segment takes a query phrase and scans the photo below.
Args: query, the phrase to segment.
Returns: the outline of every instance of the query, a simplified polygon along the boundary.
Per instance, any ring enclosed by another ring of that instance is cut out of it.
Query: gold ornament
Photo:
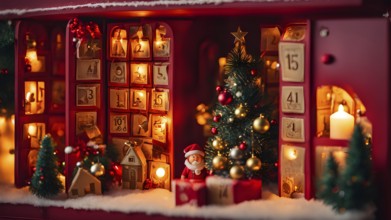
[[[253,155],[251,158],[247,159],[246,164],[247,167],[249,168],[253,171],[257,171],[261,169],[261,161],[260,159]]]
[[[102,164],[98,162],[98,163],[93,164],[90,169],[91,173],[98,177],[99,176],[101,176],[105,174],[105,167],[102,165],[104,164]]]
[[[213,161],[213,168],[219,170],[223,169],[225,168],[227,164],[227,160],[228,160],[226,157],[222,156],[219,154],[218,155],[214,157],[212,163]]]
[[[224,149],[224,145],[222,140],[218,138],[216,138],[212,143],[213,146],[215,150],[220,150]]]
[[[241,179],[244,175],[244,170],[243,166],[237,165],[233,165],[235,166],[232,166],[230,170],[230,174],[231,178],[236,179]]]
[[[265,118],[263,114],[260,114],[260,117],[256,118],[253,123],[253,129],[258,132],[262,134],[268,131],[270,127],[270,125],[269,121]]]
[[[235,113],[234,111],[236,117],[239,118],[245,118],[247,115],[247,110],[241,103],[238,108],[235,109]]]

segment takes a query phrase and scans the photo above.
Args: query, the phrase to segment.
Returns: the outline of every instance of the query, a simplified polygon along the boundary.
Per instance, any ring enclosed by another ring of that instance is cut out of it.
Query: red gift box
[[[261,199],[262,195],[262,181],[254,179],[250,180],[236,180],[214,176],[208,176],[206,179],[207,192],[207,196],[208,204],[227,205],[232,204],[236,204],[244,201]]]
[[[175,200],[175,205],[180,205],[189,204],[195,206],[201,206],[206,205],[206,190],[207,192],[205,181],[201,181],[187,180],[188,179],[183,180],[177,179],[172,181],[172,188],[174,192]]]

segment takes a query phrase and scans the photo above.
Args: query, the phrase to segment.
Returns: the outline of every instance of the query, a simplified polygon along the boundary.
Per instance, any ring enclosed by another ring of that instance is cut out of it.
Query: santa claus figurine
[[[186,159],[184,164],[186,165],[181,175],[181,179],[200,180],[206,179],[205,178],[207,174],[206,170],[204,166],[204,158],[205,154],[202,148],[197,144],[191,144],[184,149],[184,151]]]

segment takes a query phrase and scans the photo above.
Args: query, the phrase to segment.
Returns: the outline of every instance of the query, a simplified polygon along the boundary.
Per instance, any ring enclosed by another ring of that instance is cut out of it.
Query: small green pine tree
[[[319,188],[317,195],[318,198],[322,200],[326,204],[333,206],[334,209],[338,209],[340,204],[339,197],[338,192],[339,194],[339,188],[338,183],[339,175],[338,164],[335,159],[332,152],[330,152],[328,159],[327,158],[325,169],[322,177],[320,181]]]
[[[365,139],[360,125],[356,125],[354,129],[353,135],[350,141],[348,153],[346,161],[346,167],[340,178],[340,186],[341,190],[340,195],[342,202],[340,211],[345,210],[360,209],[364,208],[373,201],[373,197],[372,174],[371,167],[370,152],[369,148],[365,145]]]
[[[36,170],[33,175],[31,181],[30,191],[39,197],[45,198],[49,198],[54,196],[61,192],[63,186],[61,182],[58,177],[59,172],[58,169],[57,158],[54,154],[54,151],[50,134],[46,134],[42,141],[41,146],[39,153],[36,166]]]

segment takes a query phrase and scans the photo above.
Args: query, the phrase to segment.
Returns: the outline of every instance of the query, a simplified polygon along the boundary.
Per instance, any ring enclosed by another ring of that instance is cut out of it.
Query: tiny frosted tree
[[[338,164],[335,159],[332,152],[330,152],[329,156],[327,159],[325,169],[322,177],[319,183],[319,190],[317,194],[317,197],[322,200],[326,204],[333,206],[334,209],[338,209],[340,204],[339,195],[338,197],[339,189],[338,183],[339,177]]]
[[[58,169],[57,158],[54,154],[53,143],[50,134],[46,134],[41,143],[41,148],[40,148],[36,165],[36,170],[33,175],[31,181],[30,191],[39,197],[45,198],[49,198],[54,196],[61,192],[63,186],[58,176],[59,172]]]
[[[349,146],[348,153],[346,161],[346,167],[341,176],[340,181],[340,188],[341,190],[339,194],[342,200],[342,204],[340,211],[356,209],[356,210],[364,208],[373,201],[373,197],[372,174],[371,166],[370,151],[366,144],[365,139],[361,125],[356,125],[354,129],[353,135],[350,141]]]

